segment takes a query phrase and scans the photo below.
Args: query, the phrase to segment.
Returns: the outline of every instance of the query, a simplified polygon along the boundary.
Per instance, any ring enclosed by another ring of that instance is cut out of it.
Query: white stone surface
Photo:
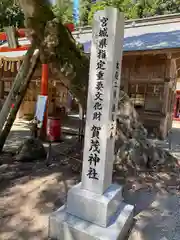
[[[112,221],[110,225],[106,228],[104,228],[80,219],[72,215],[66,213],[66,209],[65,206],[62,207],[57,211],[52,214],[49,219],[49,238],[56,240],[123,240],[131,227],[133,220],[133,206],[129,205],[122,204],[120,206],[119,210]]]
[[[115,131],[115,123],[119,93],[121,70],[121,66],[124,31],[124,16],[116,8],[109,7],[104,10],[99,11],[94,15],[93,34],[91,53],[88,95],[86,125],[83,161],[82,184],[82,188],[98,194],[103,194],[106,189],[111,185],[112,179],[112,174],[114,158],[114,144],[115,138],[113,134],[111,137],[111,127],[113,124]],[[91,154],[100,159],[95,165],[92,161],[91,165],[89,159]],[[98,135],[96,131],[96,136],[92,137],[93,133],[92,130],[93,126],[100,128]],[[96,179],[89,178],[88,173],[90,172],[96,171]],[[99,35],[106,36],[106,27],[105,20],[107,20],[107,37],[100,37]],[[96,147],[92,146],[92,141],[96,143]],[[100,122],[97,116],[100,113]]]
[[[116,116],[118,105],[120,82],[121,70],[122,52],[124,32],[124,15],[114,8],[110,7],[96,13],[94,17],[93,38],[91,52],[90,72],[88,94],[85,137],[83,161],[82,182],[78,185],[72,188],[68,193],[68,197],[67,204],[50,216],[49,227],[49,237],[58,240],[123,240],[125,235],[129,231],[133,218],[134,207],[130,205],[125,205],[122,201],[122,187],[112,184],[112,175],[114,159],[114,150],[116,123]]]
[[[81,188],[81,183],[80,183],[69,190],[68,194],[67,203],[67,212],[82,219],[98,225],[102,227],[107,227],[109,223],[114,216],[119,206],[121,201],[123,200],[122,196],[122,192],[123,188],[120,186],[116,184],[112,184],[106,191],[103,195],[97,194]]]

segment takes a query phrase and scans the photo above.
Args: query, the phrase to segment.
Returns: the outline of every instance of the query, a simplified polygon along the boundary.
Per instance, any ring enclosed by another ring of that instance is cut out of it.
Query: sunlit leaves
[[[104,9],[107,6],[112,6],[117,8],[124,13],[126,19],[129,19],[142,18],[157,15],[161,15],[165,14],[176,13],[180,12],[180,0],[109,0],[105,1],[99,1],[95,4],[92,5],[91,10],[88,16],[88,20],[90,24],[91,24],[93,17],[93,16],[96,11]]]
[[[73,7],[71,2],[70,1],[68,5],[67,3],[65,4],[61,4],[53,6],[52,9],[54,14],[61,22],[65,23],[69,22],[73,22]]]

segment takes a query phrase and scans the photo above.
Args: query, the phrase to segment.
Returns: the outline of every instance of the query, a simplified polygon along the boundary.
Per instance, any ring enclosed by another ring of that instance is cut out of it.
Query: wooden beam
[[[180,52],[177,52],[172,54],[172,58],[177,59],[175,60],[180,59]]]
[[[36,52],[32,57],[30,63],[29,68],[24,67],[27,71],[22,82],[20,86],[19,91],[13,103],[14,103],[14,107],[10,109],[9,108],[9,113],[6,120],[4,124],[4,126],[0,133],[0,152],[2,151],[3,147],[8,136],[12,126],[14,122],[18,111],[26,93],[29,83],[37,65],[37,64],[39,57],[39,52]],[[32,48],[33,50],[33,45]]]
[[[124,56],[139,55],[153,55],[168,54],[172,54],[172,56],[176,53],[177,55],[177,52],[179,57],[180,52],[180,48],[168,48],[170,49],[166,49],[152,50],[147,50],[143,51],[145,50],[139,51],[124,51],[123,54]]]
[[[15,101],[15,100],[19,93],[19,89],[26,79],[26,77],[31,65],[31,59],[34,53],[35,49],[35,44],[33,44],[29,49],[26,55],[18,73],[14,81],[11,89],[0,113],[0,132],[1,132],[8,116],[12,105]]]
[[[2,80],[2,76],[3,72],[2,68],[0,68],[0,99],[4,99],[4,81]]]

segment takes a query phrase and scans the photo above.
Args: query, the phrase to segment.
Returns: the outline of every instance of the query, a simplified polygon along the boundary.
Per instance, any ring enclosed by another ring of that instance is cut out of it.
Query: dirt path
[[[63,167],[57,163],[48,168],[46,167],[44,163],[39,163],[35,165],[26,163],[24,164],[9,166],[1,165],[0,169],[3,173],[1,174],[0,195],[0,239],[7,240],[16,240],[47,239],[48,233],[48,215],[63,204],[68,188],[75,184],[78,179],[78,176],[73,176],[71,170],[67,167]]]
[[[60,162],[64,157],[60,156],[54,160],[53,164],[49,167],[46,166],[44,162],[30,163],[23,163],[13,162],[12,157],[9,153],[4,155],[0,156],[0,239],[7,240],[34,240],[47,239],[48,235],[48,217],[50,213],[62,205],[65,201],[65,199],[68,188],[75,184],[79,177],[73,173],[69,165],[63,167]],[[28,122],[21,122],[17,121],[14,125],[11,132],[5,147],[5,151],[15,151],[25,138],[27,138],[30,134],[28,126]],[[64,144],[57,144],[56,149],[60,151]]]

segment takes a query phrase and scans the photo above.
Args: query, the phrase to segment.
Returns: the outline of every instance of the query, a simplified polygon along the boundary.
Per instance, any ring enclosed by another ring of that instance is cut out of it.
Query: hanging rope
[[[19,69],[24,57],[24,56],[9,58],[11,57],[0,56],[0,68],[1,68],[5,69],[3,70],[6,71],[10,70],[11,72],[15,72],[16,68],[17,70]]]

